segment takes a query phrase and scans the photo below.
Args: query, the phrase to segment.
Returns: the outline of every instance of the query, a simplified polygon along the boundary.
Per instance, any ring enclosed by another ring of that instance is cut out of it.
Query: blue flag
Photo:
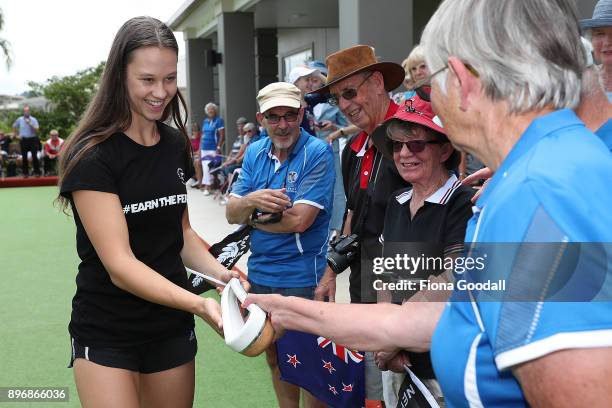
[[[317,398],[333,408],[353,407],[363,407],[365,403],[365,393],[364,354],[337,344],[326,338],[296,331],[288,331],[276,342],[281,379],[306,389]]]

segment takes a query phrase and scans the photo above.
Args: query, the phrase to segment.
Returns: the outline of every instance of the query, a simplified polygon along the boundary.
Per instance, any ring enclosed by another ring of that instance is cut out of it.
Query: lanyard
[[[359,215],[359,219],[355,222],[355,226],[354,230],[360,232],[365,221],[370,204],[374,197],[375,190],[380,168],[383,158],[379,151],[377,149],[373,161],[372,170],[376,169],[375,171],[371,171],[368,181],[368,186],[366,192],[366,199],[362,210]],[[360,188],[360,176],[362,156],[357,163],[357,168],[354,186],[359,192]]]

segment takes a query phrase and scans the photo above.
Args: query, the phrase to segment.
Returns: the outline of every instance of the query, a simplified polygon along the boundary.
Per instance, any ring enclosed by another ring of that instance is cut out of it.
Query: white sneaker
[[[203,195],[206,196],[210,196],[211,194],[210,190],[204,189],[203,191]]]

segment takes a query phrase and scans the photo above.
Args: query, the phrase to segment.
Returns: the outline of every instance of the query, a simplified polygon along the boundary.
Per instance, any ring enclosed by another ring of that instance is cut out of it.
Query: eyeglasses
[[[350,100],[356,97],[358,93],[359,88],[373,75],[373,72],[366,76],[366,77],[359,85],[354,88],[348,88],[342,91],[339,95],[335,94],[331,94],[328,99],[328,103],[333,106],[338,105],[340,98],[344,98],[346,100]]]
[[[422,80],[416,83],[414,86],[415,89],[418,88],[425,86],[429,86],[431,84],[433,77],[442,72],[448,68],[450,67],[446,63],[443,67],[437,70]],[[478,72],[474,67],[467,63],[463,63],[468,71],[473,75],[478,78],[479,78],[479,74]]]
[[[251,129],[246,130],[247,133],[251,133],[254,131]]]
[[[277,124],[284,118],[286,122],[291,123],[296,122],[298,118],[299,114],[299,110],[298,112],[294,111],[290,111],[283,115],[269,114],[264,116],[270,124]]]
[[[418,153],[423,152],[427,144],[441,144],[444,142],[438,141],[416,140],[403,142],[395,140],[390,140],[389,143],[394,153],[398,153],[402,151],[404,145],[413,153]]]

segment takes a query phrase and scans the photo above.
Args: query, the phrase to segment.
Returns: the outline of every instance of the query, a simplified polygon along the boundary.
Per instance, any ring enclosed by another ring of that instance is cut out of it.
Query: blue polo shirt
[[[224,123],[223,119],[217,116],[213,119],[205,118],[202,127],[201,150],[210,151],[215,151],[217,147],[218,139],[218,131],[224,128]]]
[[[602,140],[609,150],[612,152],[612,119],[609,119],[606,123],[595,132]]]
[[[272,143],[268,136],[250,145],[246,151],[239,179],[233,187],[231,195],[240,197],[257,190],[269,188],[274,189],[286,188],[286,192],[294,205],[302,203],[314,206],[320,210],[311,227],[303,233],[270,233],[256,229],[251,233],[251,254],[248,261],[248,278],[257,284],[275,287],[301,287],[316,286],[325,269],[328,238],[328,226],[331,217],[335,176],[333,156],[330,146],[306,132],[302,129],[294,147],[286,160],[281,164],[273,154]]]
[[[598,293],[604,301],[564,302],[547,301],[535,297],[532,301],[508,301],[511,292],[507,289],[502,301],[486,301],[481,292],[460,293],[456,288],[441,317],[433,336],[431,355],[434,368],[449,407],[517,407],[528,405],[519,384],[511,372],[512,367],[562,349],[612,346],[612,309],[610,284],[612,277],[610,244],[612,240],[612,189],[610,185],[612,158],[602,142],[590,132],[571,110],[564,109],[548,114],[533,121],[507,156],[478,201],[466,233],[466,242],[474,242],[471,247],[496,243],[495,248],[522,242],[541,243],[609,243],[592,245],[603,247],[600,264],[595,268],[587,268],[580,279],[600,278]],[[503,260],[500,273],[516,289],[531,291],[535,287],[537,293],[548,294],[543,266],[550,266],[556,261],[545,251],[533,251],[534,244],[514,247]],[[489,270],[476,279],[483,281],[490,277]]]
[[[30,121],[30,124],[26,123],[25,117],[22,116],[15,120],[12,126],[13,128],[18,129],[19,136],[22,138],[32,138],[36,137],[36,132],[34,129],[39,129],[39,124],[36,118],[30,115],[29,117]]]

